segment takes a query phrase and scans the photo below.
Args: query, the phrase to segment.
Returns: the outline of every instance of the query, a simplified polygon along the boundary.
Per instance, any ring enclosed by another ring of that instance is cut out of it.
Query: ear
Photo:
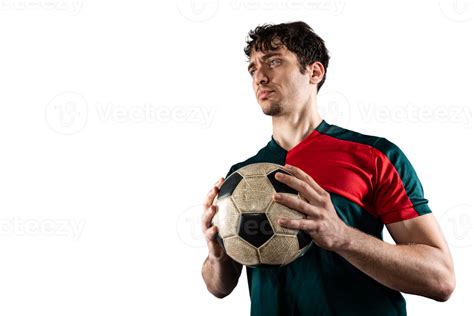
[[[313,84],[317,85],[323,78],[325,73],[325,71],[324,67],[321,62],[317,61],[307,66],[310,76],[310,83]]]

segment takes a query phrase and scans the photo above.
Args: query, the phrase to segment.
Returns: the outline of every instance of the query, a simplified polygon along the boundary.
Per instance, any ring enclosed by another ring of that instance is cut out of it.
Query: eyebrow
[[[276,52],[272,53],[269,53],[262,56],[261,60],[265,60],[271,57],[276,56],[280,56],[283,54]],[[254,67],[255,63],[253,62],[251,62],[248,66],[248,70],[249,72],[251,68]]]

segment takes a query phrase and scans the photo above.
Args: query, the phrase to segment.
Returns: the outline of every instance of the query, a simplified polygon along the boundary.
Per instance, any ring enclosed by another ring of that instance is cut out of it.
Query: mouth
[[[259,99],[266,99],[270,94],[274,92],[273,90],[266,90],[258,92],[257,97]]]

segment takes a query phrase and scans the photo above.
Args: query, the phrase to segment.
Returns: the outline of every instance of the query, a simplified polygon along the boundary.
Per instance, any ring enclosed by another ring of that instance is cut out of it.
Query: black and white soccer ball
[[[252,267],[264,265],[279,266],[286,265],[305,253],[311,245],[311,239],[305,232],[281,227],[277,222],[280,217],[295,219],[302,219],[305,215],[273,201],[271,196],[276,192],[295,195],[300,198],[299,193],[294,189],[275,179],[275,173],[280,172],[292,174],[282,166],[271,163],[254,163],[240,168],[227,177],[221,187],[213,203],[217,206],[217,211],[212,220],[213,225],[218,227],[218,241],[232,259],[244,265]]]

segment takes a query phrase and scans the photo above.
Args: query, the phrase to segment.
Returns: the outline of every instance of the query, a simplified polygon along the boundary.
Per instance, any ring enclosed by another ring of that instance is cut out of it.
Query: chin
[[[270,104],[266,106],[264,105],[262,105],[262,110],[265,115],[272,116],[277,116],[281,114],[282,113],[282,109],[280,105],[279,104],[271,103]]]

